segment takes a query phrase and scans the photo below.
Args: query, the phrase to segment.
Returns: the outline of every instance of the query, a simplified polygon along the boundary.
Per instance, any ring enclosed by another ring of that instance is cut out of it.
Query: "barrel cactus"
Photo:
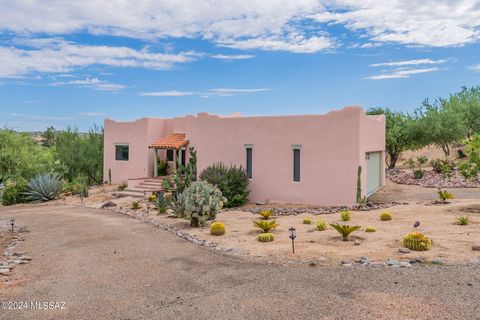
[[[213,235],[217,236],[224,235],[226,230],[225,229],[225,225],[221,222],[220,222],[216,221],[218,222],[213,222],[210,227],[210,233]]]
[[[427,236],[420,232],[414,232],[407,234],[403,239],[403,245],[407,248],[416,251],[425,251],[430,249],[432,242]]]
[[[380,220],[383,221],[388,221],[392,220],[392,216],[390,212],[387,211],[383,212],[380,216]]]
[[[30,181],[27,186],[26,197],[28,201],[38,202],[47,201],[55,199],[60,192],[62,188],[62,183],[60,179],[57,175],[53,174],[46,174],[37,176]]]
[[[365,232],[376,232],[376,228],[374,227],[366,227],[365,230]]]
[[[312,220],[309,218],[304,218],[303,220],[303,224],[312,224]]]
[[[205,221],[215,219],[216,213],[223,208],[224,203],[226,202],[226,198],[222,196],[222,194],[220,190],[214,186],[204,181],[193,181],[190,186],[185,189],[177,199],[177,201],[182,201],[181,205],[183,211],[180,216],[186,219],[190,220],[190,225],[193,227],[202,226],[207,222]]]
[[[261,242],[270,242],[274,240],[274,235],[271,233],[262,233],[258,236],[258,240]]]

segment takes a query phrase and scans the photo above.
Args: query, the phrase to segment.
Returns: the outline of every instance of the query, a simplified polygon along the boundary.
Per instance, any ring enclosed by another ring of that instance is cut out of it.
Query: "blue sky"
[[[121,120],[130,120],[145,116],[168,117],[205,111],[222,114],[240,112],[245,115],[322,113],[348,105],[388,107],[409,112],[419,106],[423,99],[448,96],[462,87],[480,85],[480,1],[474,1],[352,1],[282,0],[260,1],[169,0],[136,2],[116,0],[102,2],[87,0],[76,3],[72,1],[0,1],[0,125],[26,131],[42,130],[51,125],[59,129],[71,125],[86,131],[93,123],[102,124],[105,117]]]

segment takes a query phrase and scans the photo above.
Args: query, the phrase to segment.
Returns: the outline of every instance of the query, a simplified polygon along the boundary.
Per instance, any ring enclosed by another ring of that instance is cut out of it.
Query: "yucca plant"
[[[464,215],[466,216],[462,216],[456,217],[456,223],[459,225],[468,225],[470,221],[470,216],[468,215]]]
[[[328,228],[328,224],[323,220],[318,220],[315,225],[315,230],[320,231],[324,231]]]
[[[261,219],[268,220],[273,214],[273,210],[269,209],[270,210],[262,210],[257,213],[263,218]]]
[[[37,176],[30,181],[27,186],[26,196],[27,200],[35,202],[47,201],[55,199],[60,192],[62,188],[62,183],[60,179],[57,175],[53,174],[46,174]]]
[[[439,199],[444,202],[450,199],[453,199],[454,197],[452,193],[447,190],[441,190],[439,189],[437,193],[438,193]]]
[[[271,230],[276,228],[278,225],[275,220],[254,220],[253,223],[255,227],[262,229],[263,233],[267,233]]]
[[[331,224],[331,226],[341,234],[343,242],[344,241],[348,241],[348,237],[352,232],[360,230],[362,228],[359,226],[354,226],[338,224]]]

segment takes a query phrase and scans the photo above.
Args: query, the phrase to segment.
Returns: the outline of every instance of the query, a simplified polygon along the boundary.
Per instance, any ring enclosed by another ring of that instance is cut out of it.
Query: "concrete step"
[[[143,182],[159,183],[161,184],[163,183],[163,179],[161,178],[146,178],[148,179],[144,179]]]
[[[138,186],[153,187],[163,187],[163,184],[161,183],[146,182],[142,182],[138,184]]]
[[[112,194],[115,196],[125,197],[130,196],[128,197],[142,198],[144,197],[143,193],[134,192],[126,190],[122,190],[124,191],[117,191]]]

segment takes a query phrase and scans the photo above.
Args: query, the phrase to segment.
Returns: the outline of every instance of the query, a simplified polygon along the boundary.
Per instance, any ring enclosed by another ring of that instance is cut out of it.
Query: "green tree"
[[[385,150],[387,155],[386,159],[386,163],[389,169],[395,168],[396,163],[401,153],[407,150],[416,149],[422,146],[422,140],[419,134],[420,132],[418,126],[418,120],[410,115],[400,112],[393,111],[387,108],[386,109],[380,108],[372,108],[367,111],[367,114],[372,115],[385,114],[386,122],[386,143]]]
[[[424,144],[434,144],[441,147],[446,157],[450,155],[450,145],[460,141],[466,137],[467,129],[462,114],[457,109],[452,107],[451,99],[438,99],[431,103],[426,99],[423,103],[423,107],[417,110],[417,112],[420,116],[420,127]]]
[[[41,173],[52,172],[54,165],[53,151],[40,145],[32,138],[30,134],[16,132],[7,128],[0,129],[0,181],[10,180],[16,180],[22,178],[27,180]]]
[[[55,128],[52,126],[51,126],[46,129],[46,130],[42,135],[43,139],[44,139],[42,144],[46,147],[51,147],[55,144],[56,132]]]
[[[480,133],[480,86],[469,88],[463,87],[460,92],[450,96],[447,107],[451,108],[453,112],[458,113],[462,119],[466,128],[466,136],[470,139],[474,133]]]
[[[56,156],[60,163],[66,167],[65,177],[71,182],[76,178],[81,177],[85,177],[89,185],[102,183],[103,171],[103,128],[95,126],[86,134],[80,134],[77,129],[68,127],[66,131],[57,133],[56,142]]]

